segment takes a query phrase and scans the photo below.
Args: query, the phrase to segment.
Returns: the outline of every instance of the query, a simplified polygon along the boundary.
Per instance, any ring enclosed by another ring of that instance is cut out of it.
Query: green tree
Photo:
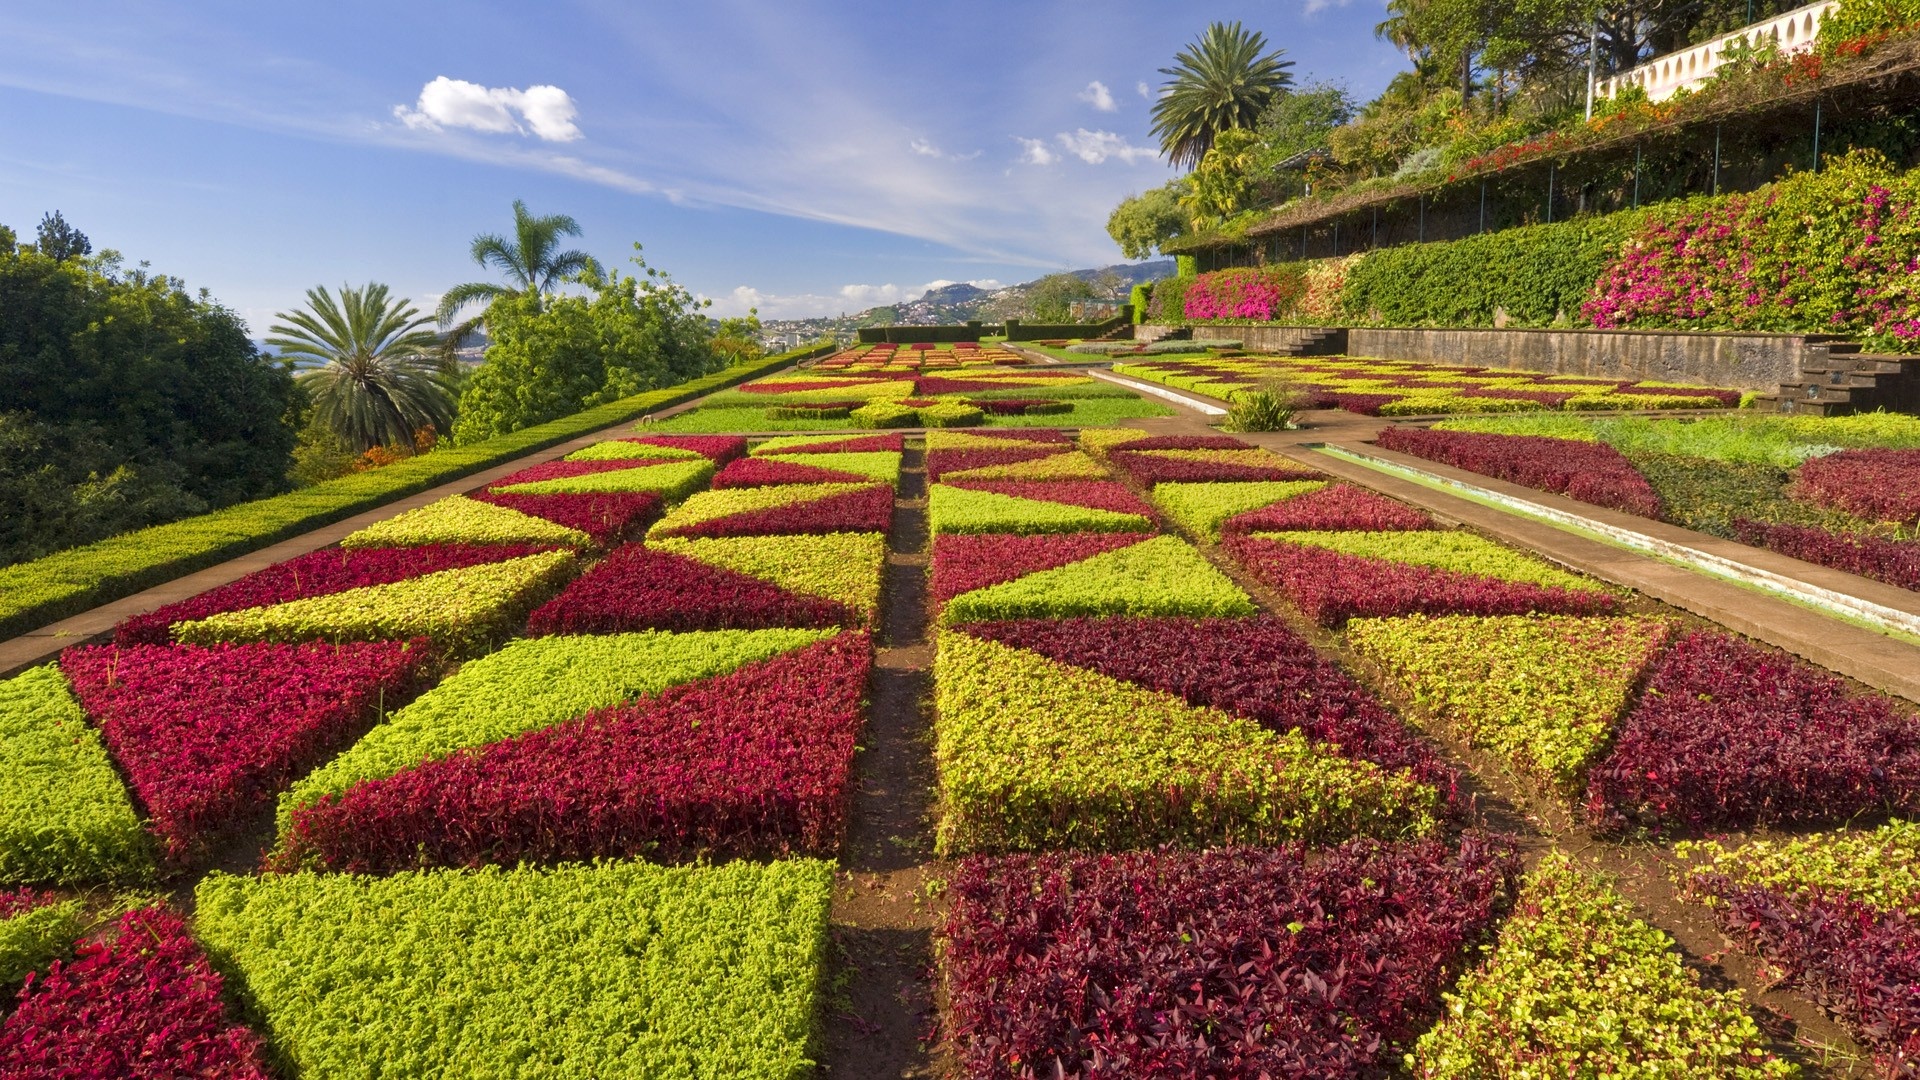
[[[469,252],[478,265],[500,271],[508,283],[468,282],[453,286],[442,296],[436,313],[441,327],[451,327],[445,342],[449,353],[459,340],[485,323],[485,314],[454,325],[460,311],[475,303],[490,304],[501,297],[548,293],[559,283],[581,273],[599,270],[594,258],[581,250],[556,250],[563,237],[582,235],[576,219],[564,214],[533,216],[522,200],[514,200],[514,232],[510,238],[488,233],[475,236]]]
[[[652,389],[672,385],[722,369],[726,361],[713,350],[714,328],[702,311],[708,305],[636,256],[634,261],[644,273],[636,276],[610,276],[596,269],[581,272],[574,281],[590,289],[592,295],[543,297],[535,291],[501,295],[485,313],[490,341],[484,363],[473,373],[460,399],[460,414],[453,430],[455,442],[464,445]]]
[[[718,320],[714,328],[712,349],[724,366],[734,366],[757,361],[765,355],[762,339],[763,328],[755,308],[751,308],[746,316]]]
[[[1221,132],[1186,179],[1187,190],[1178,202],[1197,225],[1216,224],[1247,209],[1254,189],[1252,174],[1260,146],[1260,134],[1248,129],[1236,128]]]
[[[1027,318],[1039,323],[1065,323],[1071,321],[1071,304],[1075,301],[1098,299],[1098,294],[1092,283],[1072,273],[1057,273],[1040,278],[1026,289],[1024,304]]]
[[[58,260],[89,255],[92,251],[91,241],[85,234],[67,223],[58,210],[45,215],[37,230],[37,250],[53,259]]]
[[[307,309],[279,313],[269,341],[285,358],[318,362],[320,366],[299,376],[310,397],[315,418],[357,451],[377,446],[413,446],[416,431],[429,426],[445,432],[453,419],[454,399],[448,388],[449,365],[434,354],[441,342],[430,317],[421,316],[408,300],[391,297],[385,284],[371,283],[358,289],[343,285],[337,302],[323,285],[307,290]]]
[[[1263,33],[1246,30],[1237,22],[1211,24],[1200,39],[1176,55],[1174,67],[1159,70],[1170,78],[1152,109],[1153,133],[1159,138],[1162,150],[1176,167],[1190,168],[1197,165],[1220,132],[1234,128],[1252,128],[1277,94],[1292,83],[1291,61],[1283,60],[1284,49],[1262,54],[1268,45]]]
[[[1177,180],[1139,195],[1128,197],[1114,208],[1107,223],[1107,230],[1127,259],[1143,259],[1155,255],[1162,245],[1185,232],[1188,226],[1187,213],[1178,206],[1182,183]]]

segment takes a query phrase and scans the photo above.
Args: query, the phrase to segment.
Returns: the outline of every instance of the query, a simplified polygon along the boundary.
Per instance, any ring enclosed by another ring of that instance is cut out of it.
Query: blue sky
[[[648,259],[731,315],[752,304],[771,317],[852,312],[948,281],[1019,282],[1055,270],[1120,261],[1103,225],[1115,201],[1172,175],[1150,148],[1148,98],[1175,52],[1214,19],[1242,19],[1288,51],[1297,75],[1343,81],[1362,99],[1380,89],[1404,60],[1371,34],[1384,0],[1283,0],[1279,3],[979,2],[964,4],[595,0],[543,4],[158,2],[130,5],[77,1],[0,6],[0,221],[29,236],[45,210],[58,209],[100,245],[209,289],[260,333],[310,285],[382,280],[427,308],[448,284],[485,276],[465,254],[474,233],[506,230],[512,199],[580,219],[586,249],[617,262],[642,241]]]

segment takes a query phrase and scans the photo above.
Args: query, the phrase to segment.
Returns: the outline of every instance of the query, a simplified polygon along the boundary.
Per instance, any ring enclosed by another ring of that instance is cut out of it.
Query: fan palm
[[[1211,24],[1201,38],[1176,55],[1174,67],[1159,70],[1170,77],[1153,109],[1153,132],[1160,140],[1162,150],[1176,166],[1190,169],[1198,163],[1222,130],[1253,127],[1263,109],[1292,82],[1291,61],[1283,60],[1284,49],[1263,54],[1267,44],[1263,33],[1247,30],[1238,22]]]
[[[306,309],[279,313],[267,342],[280,350],[282,357],[319,361],[321,366],[299,376],[310,394],[318,419],[358,451],[382,445],[412,445],[416,431],[428,425],[447,432],[455,410],[449,366],[435,355],[441,337],[408,300],[390,297],[385,284],[372,283],[358,289],[342,285],[337,302],[324,286],[308,289]]]
[[[502,296],[549,292],[557,282],[582,271],[598,270],[598,264],[589,254],[578,250],[556,251],[562,236],[580,236],[582,227],[568,214],[533,216],[522,200],[514,200],[514,231],[511,238],[489,233],[474,237],[470,250],[475,263],[501,271],[508,283],[470,282],[454,286],[442,295],[436,315],[442,327],[452,326],[460,310],[474,303],[488,303]],[[458,341],[485,321],[481,315],[454,326],[448,333],[445,346],[449,353]]]

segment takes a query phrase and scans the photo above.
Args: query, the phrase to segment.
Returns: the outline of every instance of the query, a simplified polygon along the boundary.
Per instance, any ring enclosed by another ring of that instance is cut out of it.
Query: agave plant
[[[1284,49],[1262,54],[1267,44],[1263,33],[1247,30],[1238,22],[1211,24],[1201,38],[1176,55],[1174,67],[1159,70],[1170,78],[1152,109],[1154,134],[1160,139],[1162,150],[1176,166],[1192,169],[1206,153],[1221,132],[1235,128],[1252,128],[1264,108],[1292,82],[1291,61],[1281,59]]]
[[[358,289],[342,285],[337,301],[323,285],[307,291],[307,309],[279,313],[268,340],[284,357],[319,361],[322,366],[301,375],[320,421],[358,451],[386,445],[413,445],[416,432],[430,424],[441,432],[448,430],[455,411],[452,367],[436,353],[441,342],[430,317],[425,317],[407,300],[390,297],[385,284],[371,283]]]

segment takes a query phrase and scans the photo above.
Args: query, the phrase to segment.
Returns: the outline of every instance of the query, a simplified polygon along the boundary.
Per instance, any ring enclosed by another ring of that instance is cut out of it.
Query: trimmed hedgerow
[[[1067,450],[1067,446],[1038,443],[1017,443],[1010,440],[1001,444],[984,446],[964,445],[953,447],[937,446],[932,440],[936,432],[929,432],[925,464],[926,476],[929,481],[939,481],[951,474],[983,468],[1031,461],[1056,456]]]
[[[640,533],[664,512],[664,500],[656,493],[646,492],[569,495],[527,495],[481,492],[470,496],[478,501],[508,508],[549,520],[584,533],[597,545],[608,546]]]
[[[756,444],[751,452],[755,456],[776,455],[786,453],[805,453],[870,452],[881,451],[898,453],[904,451],[904,437],[899,434],[881,434],[868,436],[820,435],[785,436],[766,439]]]
[[[0,1023],[0,1074],[12,1077],[114,1077],[132,1080],[167,1080],[187,1076],[209,1080],[267,1080],[262,1040],[233,1017],[221,998],[223,979],[210,965],[179,915],[158,906],[124,914],[111,942],[79,942],[73,962],[55,962],[47,973],[25,986],[16,1009]]]
[[[1345,628],[1349,643],[1363,656],[1378,664],[1414,703],[1473,745],[1496,751],[1525,776],[1559,791],[1573,792],[1594,755],[1604,748],[1641,675],[1667,641],[1672,629],[1666,620],[1629,617],[1595,619],[1563,616],[1450,616],[1435,618],[1416,615],[1403,618],[1353,620]]]
[[[932,428],[974,427],[985,422],[985,411],[979,406],[961,401],[942,401],[934,404],[920,407],[916,411],[922,425]]]
[[[236,977],[268,1037],[296,1075],[363,1080],[446,1076],[725,1076],[751,1080],[801,1080],[815,1072],[810,1049],[819,1022],[832,864],[796,859],[682,868],[627,862],[561,867],[419,872],[383,877],[331,874],[211,876],[197,887],[196,930],[217,962]]]
[[[816,597],[842,606],[850,612],[855,622],[871,622],[877,615],[887,553],[886,537],[878,532],[809,535],[691,538],[666,538],[652,543],[656,549],[693,558],[709,565],[747,574],[803,596]]]
[[[423,638],[412,642],[354,642],[345,644],[91,647],[70,648],[62,655],[60,666],[146,811],[167,858],[178,864],[205,853],[210,838],[238,825],[251,812],[269,805],[278,790],[345,746],[387,709],[401,707],[424,687],[432,652]]]
[[[1153,529],[1152,519],[1137,513],[1127,513],[999,492],[935,484],[928,491],[928,517],[931,531],[936,534],[1003,532],[1024,533],[1139,532]]]
[[[1792,491],[1794,497],[1871,520],[1907,524],[1920,523],[1920,450],[1858,449],[1843,451],[1807,461],[1798,469]]]
[[[653,526],[649,536],[725,536],[867,531],[885,532],[891,523],[893,489],[883,484],[794,484],[767,487],[705,492],[696,495]]]
[[[1326,486],[1325,481],[1266,481],[1262,482],[1160,483],[1152,489],[1152,500],[1173,522],[1190,535],[1203,540],[1218,540],[1222,524],[1230,518],[1318,490]]]
[[[889,428],[918,426],[920,417],[918,410],[905,405],[883,401],[875,401],[850,411],[848,418],[854,426],[864,428]]]
[[[469,653],[513,631],[528,612],[560,587],[578,565],[571,551],[552,551],[501,562],[437,572],[418,578],[268,606],[220,613],[174,626],[175,639],[192,645],[256,641],[294,642],[320,640],[336,642],[427,637],[454,653]]]
[[[1521,485],[1565,495],[1578,500],[1658,520],[1662,515],[1662,503],[1646,479],[1622,453],[1605,443],[1534,436],[1486,434],[1388,426],[1375,439],[1381,448],[1402,452]]]
[[[1453,800],[1460,780],[1455,770],[1354,680],[1276,618],[1259,616],[1235,619],[1124,618],[1038,619],[968,624],[967,634],[1037,653],[1060,662],[1178,696],[1190,704],[1214,708],[1257,721],[1278,733],[1297,729],[1337,754],[1373,762],[1390,771],[1403,770]]]
[[[1010,496],[1148,517],[1153,513],[1152,508],[1123,484],[1109,480],[1068,480],[1046,481],[1022,480],[980,480],[961,479],[946,481],[947,486],[963,490],[993,492]]]
[[[1269,451],[1257,449],[1178,449],[1136,450],[1133,443],[1108,452],[1107,459],[1117,469],[1145,487],[1167,482],[1197,483],[1326,480],[1325,475],[1303,465],[1297,464]]]
[[[501,544],[555,546],[585,546],[593,542],[586,533],[518,510],[461,496],[454,495],[353,532],[340,541],[341,548],[377,548],[448,544]]]
[[[715,490],[797,484],[846,483],[865,483],[868,478],[854,472],[791,461],[778,457],[747,457],[732,462],[714,477],[712,485]]]
[[[856,478],[896,485],[899,481],[902,455],[897,451],[836,451],[822,454],[796,451],[767,456],[764,460],[810,466],[857,474]]]
[[[942,608],[940,618],[946,623],[987,619],[1112,615],[1209,617],[1253,615],[1257,610],[1250,598],[1187,543],[1175,537],[1162,536],[1094,555],[1076,562],[951,597]]]
[[[122,645],[171,643],[173,624],[198,620],[218,613],[257,608],[423,577],[440,571],[511,560],[547,550],[535,546],[429,545],[409,548],[347,550],[331,548],[314,551],[252,573],[194,597],[125,620],[116,628],[115,642]]]
[[[948,480],[1064,481],[1106,479],[1109,475],[1107,469],[1087,454],[1075,450],[1018,461],[959,469],[944,467],[940,478]]]
[[[1842,681],[1791,657],[1720,633],[1698,630],[1679,641],[1655,669],[1640,703],[1624,720],[1611,752],[1592,769],[1587,790],[1587,815],[1601,830],[1677,833],[1842,821],[1873,812],[1920,813],[1920,719],[1882,694],[1852,694]]]
[[[1405,837],[1433,828],[1439,797],[1433,789],[1365,762],[1333,756],[1296,731],[1280,735],[1256,723],[960,631],[942,634],[935,666],[936,697],[935,756],[942,807],[935,847],[942,854],[1059,848],[1113,849],[1161,844],[1271,843],[1289,840],[1329,843],[1357,835]]]
[[[1223,533],[1359,530],[1370,531],[1406,531],[1434,528],[1433,521],[1425,512],[1394,500],[1343,482],[1337,482],[1230,518],[1220,526]]]
[[[864,614],[836,601],[814,595],[801,595],[756,576],[655,547],[633,544],[618,550],[530,615],[528,626],[530,634],[607,634],[647,630],[691,631],[836,626],[867,621]]]
[[[1349,530],[1321,531],[1295,531],[1252,534],[1257,539],[1321,548],[1343,554],[1466,573],[1508,581],[1576,590],[1597,590],[1603,587],[1596,582],[1472,533],[1460,531],[1407,531],[1376,533]]]
[[[1798,1070],[1768,1053],[1766,1039],[1743,1008],[1740,993],[1706,990],[1685,966],[1666,934],[1634,917],[1631,905],[1604,881],[1578,869],[1566,855],[1549,854],[1522,886],[1514,914],[1503,926],[1491,955],[1445,996],[1445,1013],[1405,1059],[1410,1073],[1423,1078],[1538,1076],[1701,1076],[1754,1078],[1795,1076]]]
[[[1019,578],[1029,574],[1079,562],[1095,555],[1128,547],[1150,538],[1151,533],[1107,534],[1094,533],[1024,535],[1002,533],[994,534],[947,534],[934,536],[930,566],[931,598],[939,604],[959,595]]]
[[[715,463],[702,459],[670,462],[633,468],[607,470],[537,481],[492,485],[489,490],[513,494],[588,494],[644,491],[657,493],[669,501],[676,501],[703,489],[715,472]]]
[[[627,471],[659,464],[685,463],[693,459],[656,460],[651,462],[617,459],[609,460],[572,461],[565,459],[549,461],[522,469],[482,486],[485,490],[496,490],[515,487],[524,483],[533,483],[613,472]]]
[[[963,1077],[982,1080],[1052,1075],[1108,1075],[1187,1080],[1228,1076],[1355,1078],[1377,1076],[1439,1011],[1441,992],[1468,963],[1468,952],[1509,905],[1520,864],[1508,841],[1469,834],[1457,848],[1435,841],[1392,846],[1357,840],[1309,861],[1299,848],[1241,848],[1193,853],[1171,850],[1108,856],[1061,854],[967,859],[948,882],[950,907],[939,937],[950,1033]]]
[[[1072,447],[1073,442],[1065,433],[1056,429],[1036,428],[1021,430],[997,429],[989,432],[949,431],[928,431],[925,436],[926,448],[930,455],[936,451],[944,453],[966,450],[994,449],[1051,448],[1048,452],[1061,452]]]
[[[154,848],[105,748],[56,667],[47,664],[0,682],[0,881],[70,883],[148,877],[153,871]]]
[[[1920,540],[1891,540],[1864,534],[1836,532],[1814,527],[1785,524],[1768,524],[1744,520],[1736,523],[1737,535],[1744,542],[1769,549],[1788,556],[1908,589],[1920,591]]]
[[[767,408],[764,413],[766,419],[772,421],[790,420],[815,421],[850,419],[852,411],[861,406],[861,402],[825,402],[821,403],[795,403]]]
[[[356,782],[384,777],[426,761],[547,727],[686,682],[725,674],[743,665],[821,641],[829,632],[803,629],[677,633],[655,632],[589,637],[546,637],[515,641],[499,651],[465,664],[459,671],[372,730],[355,745],[296,784],[279,799],[282,835],[291,809],[348,789]]]
[[[703,456],[691,450],[648,443],[635,438],[627,438],[598,442],[566,455],[562,460],[571,461],[606,461],[683,460]]]
[[[0,1000],[5,1000],[27,975],[63,954],[74,944],[86,929],[89,921],[82,901],[24,889],[0,893]]]
[[[384,873],[424,866],[538,863],[643,856],[655,861],[834,853],[843,828],[872,650],[867,634],[854,631],[796,652],[751,664],[728,675],[673,687],[656,696],[364,782],[294,810],[279,863],[359,873]]]
[[[672,457],[700,456],[722,465],[746,454],[747,440],[741,435],[647,435],[598,443],[568,456],[568,460],[613,459],[622,455]]]

